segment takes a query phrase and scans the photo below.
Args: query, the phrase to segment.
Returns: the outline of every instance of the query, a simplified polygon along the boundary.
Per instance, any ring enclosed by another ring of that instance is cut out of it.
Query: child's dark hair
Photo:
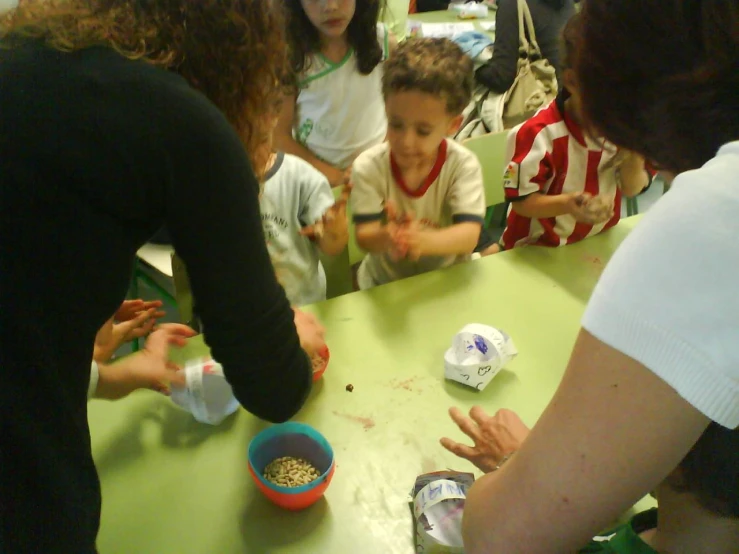
[[[413,38],[405,41],[398,46],[384,65],[383,86],[383,94],[386,98],[391,93],[407,91],[419,91],[443,98],[448,114],[460,115],[471,99],[474,85],[474,77],[473,62],[461,49],[458,45],[446,38]]]
[[[574,64],[583,104],[583,114],[588,124],[613,143],[643,155],[658,168],[677,173],[700,167],[715,156],[721,145],[739,138],[739,7],[737,1],[715,0],[643,0],[627,2],[620,0],[589,0],[582,4]]]
[[[681,462],[676,470],[667,479],[667,484],[676,491],[693,495],[699,504],[707,511],[719,517],[739,519],[739,429],[731,430],[712,422],[707,428],[691,450]]]
[[[369,75],[381,61],[383,56],[382,46],[377,41],[377,26],[379,15],[385,4],[385,0],[357,0],[354,15],[347,29],[347,38],[350,46],[354,51],[359,72],[364,75]],[[302,8],[300,0],[278,0],[284,2],[287,22],[287,37],[290,59],[290,65],[295,77],[310,67],[310,55],[320,51],[320,39],[319,32],[310,21]]]

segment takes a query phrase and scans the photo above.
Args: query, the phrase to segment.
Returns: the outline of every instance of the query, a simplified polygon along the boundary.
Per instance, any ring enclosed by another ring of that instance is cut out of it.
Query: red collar
[[[397,164],[391,150],[390,157],[391,171],[394,179],[402,191],[408,196],[415,198],[419,198],[423,196],[438,177],[445,162],[447,151],[447,141],[445,138],[440,145],[437,154],[436,160],[430,172],[420,187],[415,190],[410,190],[406,185],[400,169]]]

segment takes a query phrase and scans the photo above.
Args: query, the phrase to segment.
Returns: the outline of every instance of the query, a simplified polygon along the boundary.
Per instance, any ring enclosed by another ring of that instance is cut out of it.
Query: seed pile
[[[264,478],[276,485],[286,487],[299,487],[310,483],[320,477],[320,473],[311,463],[304,459],[291,457],[282,457],[274,460],[267,465],[264,471]]]

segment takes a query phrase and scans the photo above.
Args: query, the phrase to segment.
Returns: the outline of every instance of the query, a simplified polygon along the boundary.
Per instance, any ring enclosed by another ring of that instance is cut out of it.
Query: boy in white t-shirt
[[[402,43],[384,65],[383,92],[388,120],[388,142],[370,148],[358,157],[353,165],[351,198],[358,245],[369,253],[360,265],[357,277],[359,287],[363,289],[448,266],[469,258],[478,240],[485,210],[485,204],[481,168],[474,154],[448,137],[460,126],[462,111],[471,98],[474,81],[472,61],[449,39],[423,38]]]
[[[291,305],[300,306],[326,299],[326,277],[319,258],[319,249],[328,255],[338,255],[345,247],[348,240],[348,228],[346,210],[349,189],[344,190],[341,198],[336,202],[326,177],[307,162],[295,156],[281,152],[272,154],[266,170],[260,202],[263,226],[268,249],[279,281],[284,288]]]

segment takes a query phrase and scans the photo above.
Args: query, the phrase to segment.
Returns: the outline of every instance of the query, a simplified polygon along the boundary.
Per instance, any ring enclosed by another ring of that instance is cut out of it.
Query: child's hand
[[[119,323],[114,322],[115,316],[104,323],[96,335],[93,353],[93,359],[99,363],[108,362],[120,346],[126,342],[145,336],[153,330],[159,316],[165,312],[158,312],[154,306],[147,310],[140,312],[133,318]]]
[[[163,303],[161,300],[151,301],[145,301],[141,299],[137,299],[133,300],[125,300],[118,309],[112,318],[117,322],[128,321],[134,318],[141,312],[155,308],[157,309],[162,307]],[[164,316],[166,312],[160,311],[155,311],[154,316],[156,319]]]
[[[126,358],[119,364],[125,364],[126,377],[132,390],[143,388],[148,388],[166,395],[170,395],[170,382],[184,387],[184,374],[178,374],[179,366],[169,360],[169,349],[172,345],[181,347],[185,345],[188,338],[193,336],[197,333],[187,326],[179,324],[161,324],[148,338],[142,350]]]
[[[345,185],[349,183],[351,178],[351,165],[349,167],[343,170],[333,167],[327,172],[326,176],[332,188],[339,187]]]
[[[300,234],[316,241],[320,240],[324,235],[328,235],[333,240],[343,240],[348,234],[347,204],[351,193],[352,188],[350,184],[345,184],[339,198],[323,215],[320,221],[302,228]]]
[[[404,251],[406,258],[412,261],[417,261],[424,255],[425,247],[425,240],[427,236],[427,231],[414,217],[412,213],[407,216],[408,218],[400,227],[397,233],[395,242],[399,251]]]
[[[568,212],[579,222],[595,225],[609,220],[613,215],[613,205],[605,206],[603,202],[603,197],[594,197],[588,193],[569,193],[567,202]]]
[[[401,229],[405,226],[409,225],[413,218],[413,214],[398,214],[397,210],[393,202],[388,201],[385,206],[385,222],[383,226],[388,240],[388,251],[392,260],[397,261],[406,257],[408,253],[408,244],[401,236]]]

